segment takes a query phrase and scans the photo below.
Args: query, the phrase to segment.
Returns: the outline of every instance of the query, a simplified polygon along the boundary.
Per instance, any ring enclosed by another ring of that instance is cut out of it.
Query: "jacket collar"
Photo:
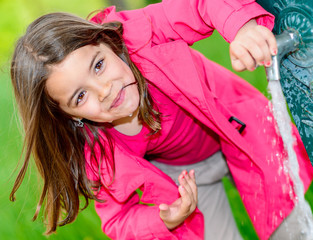
[[[151,21],[149,17],[142,12],[144,11],[137,10],[118,12],[116,12],[116,6],[112,6],[107,8],[91,18],[91,21],[99,24],[103,24],[107,22],[111,22],[118,21],[123,24],[123,37],[127,46],[129,53],[131,54],[136,52],[151,42],[152,31],[151,30]],[[136,29],[136,31],[133,30]]]

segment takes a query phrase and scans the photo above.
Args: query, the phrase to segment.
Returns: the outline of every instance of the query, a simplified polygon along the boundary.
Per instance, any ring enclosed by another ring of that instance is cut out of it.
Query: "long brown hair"
[[[118,22],[108,23],[97,25],[73,15],[64,13],[53,13],[42,16],[29,25],[25,34],[17,42],[11,65],[11,77],[16,100],[24,127],[25,135],[23,151],[25,155],[23,165],[17,177],[10,195],[10,200],[15,201],[15,194],[22,182],[32,155],[39,172],[44,180],[44,184],[34,220],[37,218],[41,205],[45,207],[44,211],[47,222],[47,234],[54,232],[58,226],[67,224],[75,220],[80,209],[79,195],[83,195],[86,201],[85,207],[88,206],[88,199],[97,199],[91,187],[91,182],[87,179],[85,168],[84,148],[86,141],[91,150],[91,159],[101,165],[101,158],[112,171],[112,182],[114,177],[113,141],[103,128],[89,121],[85,121],[85,128],[77,128],[70,116],[61,110],[57,102],[48,95],[45,85],[50,73],[51,66],[55,65],[61,62],[72,52],[81,47],[91,44],[96,45],[104,43],[108,46],[119,56],[124,55],[138,83],[138,88],[140,96],[139,113],[139,119],[147,124],[154,133],[160,129],[160,122],[159,113],[153,109],[152,99],[149,94],[144,77],[130,59],[122,37],[122,24]],[[96,159],[96,155],[93,149],[97,143],[101,150],[101,156]],[[100,129],[106,135],[106,139],[100,137]],[[62,208],[65,212],[65,217],[61,218]],[[109,153],[106,149],[110,149]]]

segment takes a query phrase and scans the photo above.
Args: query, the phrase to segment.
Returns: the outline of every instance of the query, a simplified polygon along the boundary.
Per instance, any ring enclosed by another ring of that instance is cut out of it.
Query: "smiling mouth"
[[[125,91],[123,87],[119,92],[116,97],[112,103],[110,107],[110,109],[114,108],[120,105],[123,101],[125,96]]]
[[[125,88],[129,86],[137,84],[136,80],[135,82],[130,83],[122,87],[121,89],[112,103],[110,107],[110,109],[114,108],[118,106],[124,101],[125,93]]]
[[[123,102],[125,95],[125,88],[129,86],[137,84],[136,80],[135,82],[130,83],[122,87],[121,89],[112,103],[110,107],[110,109],[117,107]]]

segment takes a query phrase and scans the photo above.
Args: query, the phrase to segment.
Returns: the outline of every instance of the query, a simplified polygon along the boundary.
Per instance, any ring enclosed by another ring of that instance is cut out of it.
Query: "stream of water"
[[[284,168],[289,174],[294,183],[294,189],[297,196],[295,200],[296,200],[302,212],[301,216],[305,217],[298,217],[298,220],[303,227],[300,232],[307,237],[302,238],[308,240],[313,240],[313,220],[311,208],[304,198],[304,187],[299,175],[299,166],[296,154],[293,148],[294,140],[292,133],[291,120],[286,107],[286,102],[281,88],[280,81],[269,81],[268,88],[272,96],[273,113],[283,140],[285,148],[287,152],[289,157],[284,163]]]

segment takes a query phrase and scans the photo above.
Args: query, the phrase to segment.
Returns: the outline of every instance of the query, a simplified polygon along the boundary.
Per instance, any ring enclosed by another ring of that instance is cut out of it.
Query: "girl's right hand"
[[[170,205],[164,204],[159,205],[160,212],[160,216],[163,221],[169,230],[173,229],[179,225],[184,222],[184,221],[196,208],[198,199],[197,196],[197,188],[195,178],[195,174],[194,170],[190,170],[189,174],[185,169],[179,176],[178,178],[180,185],[178,189],[181,197],[179,198]]]
[[[258,66],[265,65],[263,66],[269,67],[272,63],[272,55],[277,55],[277,45],[275,37],[273,33],[267,28],[263,26],[257,24],[256,20],[252,19],[244,25],[241,28],[237,33],[235,39],[231,42],[230,47],[230,55],[232,66],[235,71],[241,71],[246,70],[252,71]]]

